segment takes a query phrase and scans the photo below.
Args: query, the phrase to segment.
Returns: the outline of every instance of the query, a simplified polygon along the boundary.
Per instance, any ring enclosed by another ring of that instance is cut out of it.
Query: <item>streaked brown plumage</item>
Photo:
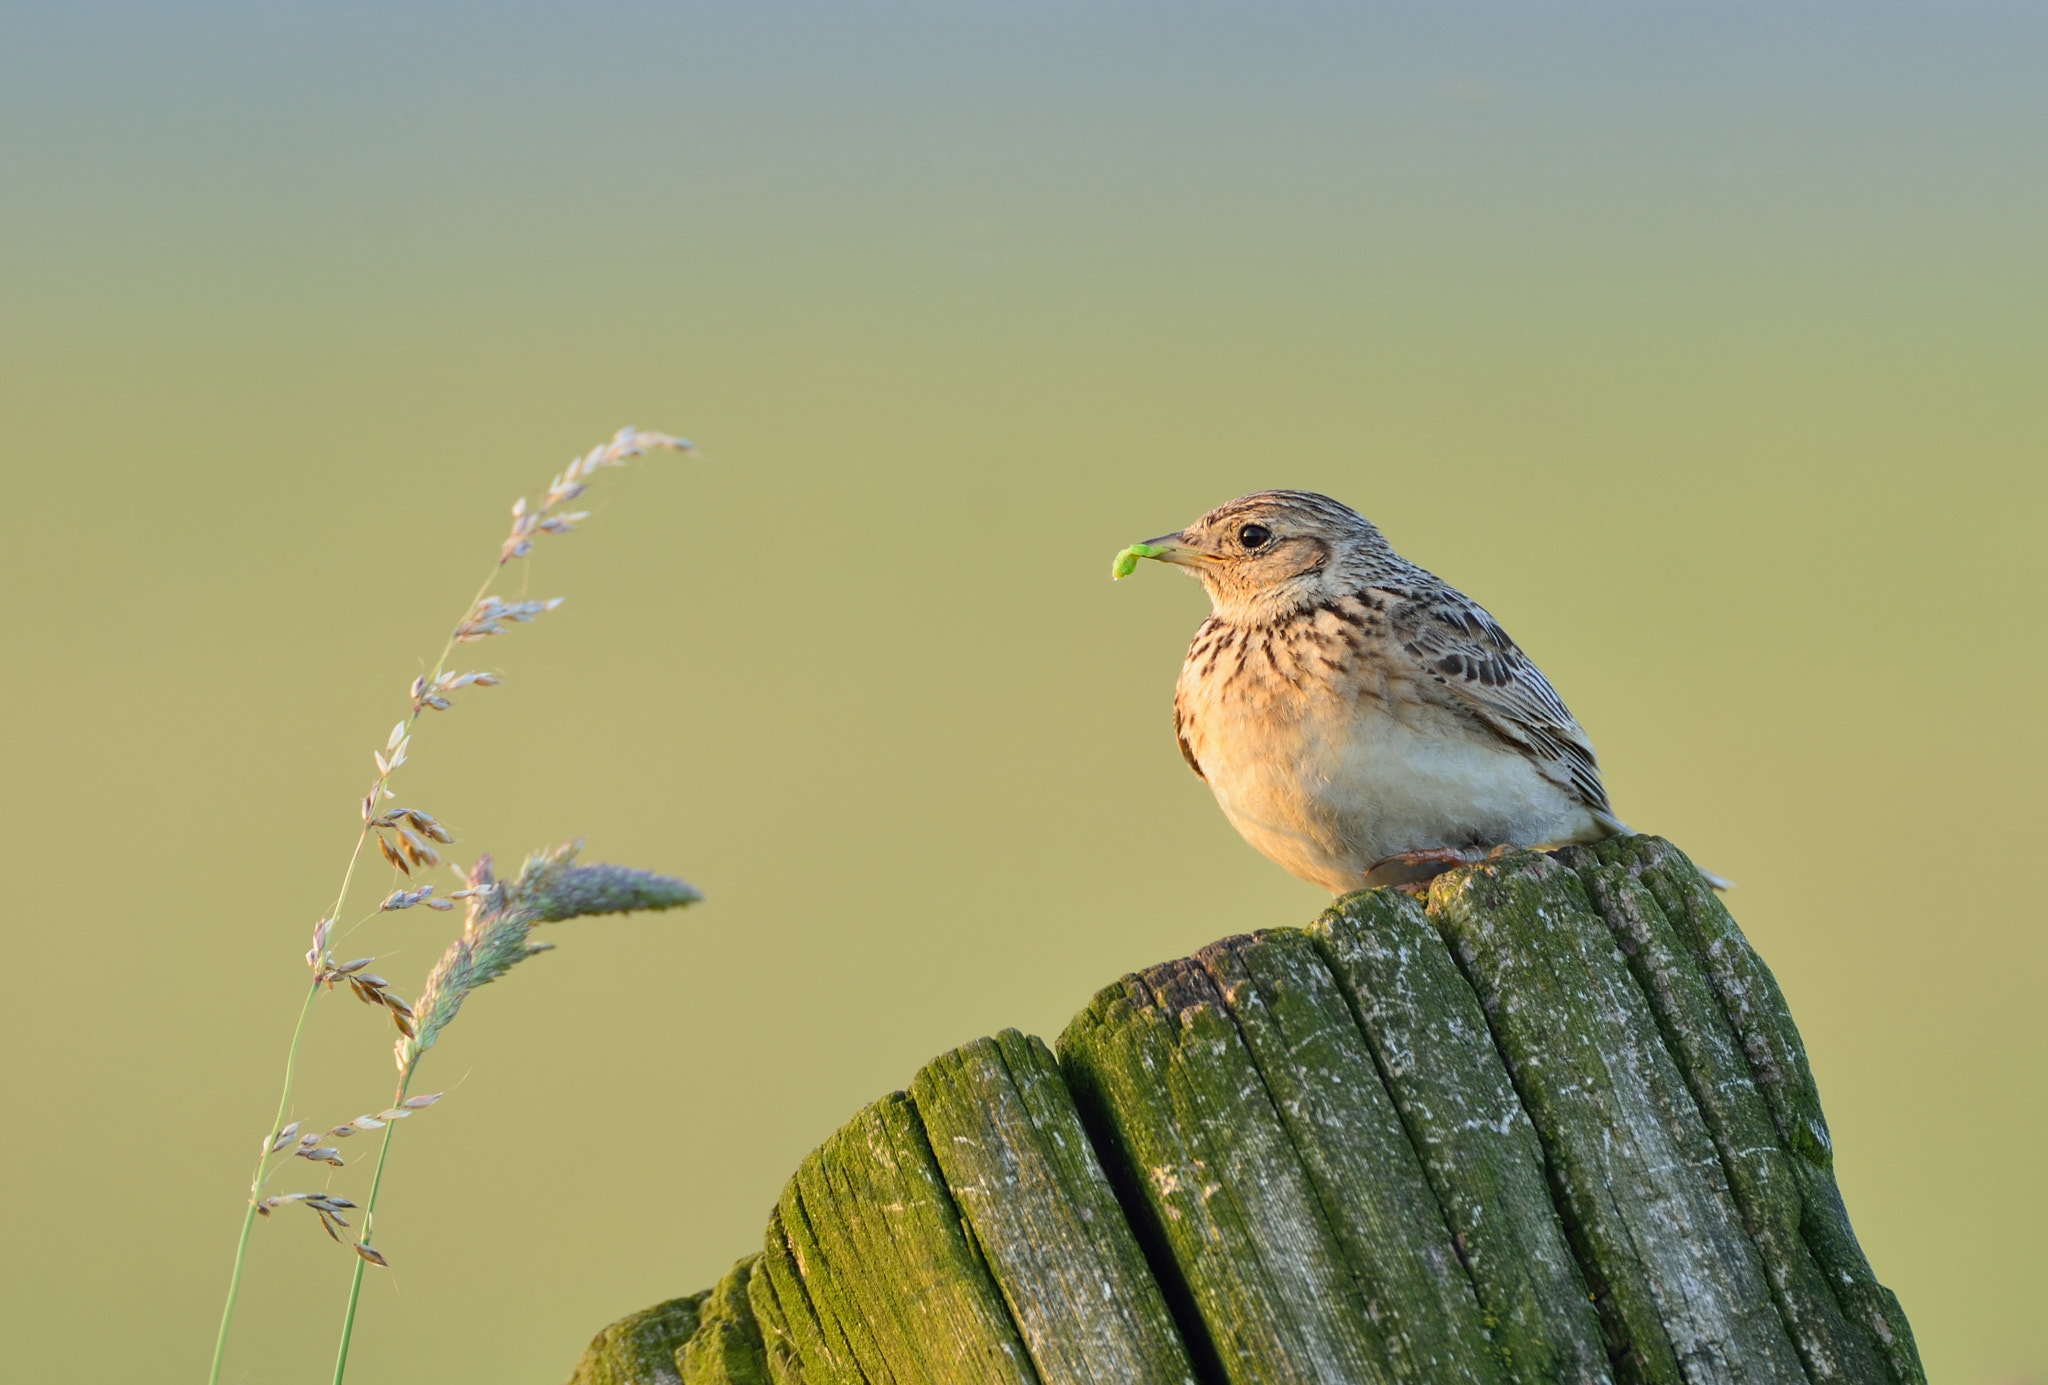
[[[1175,694],[1175,724],[1182,752],[1245,839],[1290,872],[1340,894],[1365,885],[1414,881],[1500,846],[1550,846],[1595,841],[1626,830],[1610,809],[1591,744],[1549,682],[1484,609],[1441,580],[1397,555],[1373,525],[1333,499],[1307,492],[1280,490],[1246,495],[1151,543],[1153,557],[1182,567],[1203,582],[1214,608],[1191,643]]]

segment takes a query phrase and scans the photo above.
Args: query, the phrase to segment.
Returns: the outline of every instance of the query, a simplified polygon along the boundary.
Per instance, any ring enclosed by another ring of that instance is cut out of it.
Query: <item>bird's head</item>
[[[1378,529],[1355,512],[1329,497],[1304,491],[1274,490],[1245,495],[1209,512],[1185,528],[1131,547],[1124,552],[1178,566],[1203,582],[1217,615],[1233,623],[1259,623],[1336,598],[1355,587],[1354,564],[1386,551]],[[1118,573],[1128,570],[1128,561],[1120,555]]]

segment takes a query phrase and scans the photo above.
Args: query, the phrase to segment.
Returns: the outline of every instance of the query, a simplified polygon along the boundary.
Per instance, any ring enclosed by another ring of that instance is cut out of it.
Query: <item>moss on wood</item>
[[[1155,1260],[1172,1264],[1211,1358],[1229,1382],[1356,1381],[1372,1385],[1399,1379],[1351,1266],[1216,982],[1197,959],[1184,959],[1129,978],[1102,993],[1067,1030],[1060,1043],[1065,1073],[1106,1162],[1117,1168],[1137,1219],[1150,1232]]]
[[[802,1163],[770,1215],[763,1245],[709,1291],[622,1319],[591,1343],[573,1385],[1073,1385],[1096,1380],[1167,1385],[1925,1385],[1909,1327],[1858,1248],[1831,1173],[1832,1149],[1804,1051],[1776,984],[1699,874],[1669,842],[1626,838],[1557,855],[1517,851],[1437,879],[1426,905],[1385,890],[1348,895],[1309,927],[1236,936],[1108,987],[1068,1026],[1055,1057],[1041,1041],[1010,1030],[940,1056],[900,1092],[870,1106]]]
[[[1680,1070],[1714,1142],[1745,1228],[1758,1250],[1782,1321],[1799,1351],[1809,1379],[1815,1383],[1884,1378],[1874,1341],[1847,1320],[1800,1235],[1801,1198],[1792,1154],[1782,1147],[1770,1114],[1712,992],[1647,887],[1622,865],[1604,865],[1588,854],[1574,861],[1583,882],[1608,924],[1657,1019],[1666,1048]]]
[[[835,1361],[821,1366],[814,1375],[803,1367],[807,1346],[810,1359],[817,1361],[832,1349],[824,1340],[824,1331],[802,1293],[778,1206],[770,1212],[763,1250],[748,1279],[748,1302],[763,1338],[764,1352],[772,1378],[780,1385],[832,1385],[841,1381],[858,1381],[848,1353],[843,1368]],[[794,1311],[784,1308],[785,1294]]]
[[[1442,877],[1431,887],[1429,910],[1476,993],[1520,1099],[1544,1146],[1557,1205],[1601,1315],[1617,1377],[1676,1385],[1754,1385],[1804,1381],[1804,1371],[1773,1305],[1757,1250],[1744,1232],[1712,1140],[1606,925],[1590,906],[1576,875],[1540,853],[1518,852]]]
[[[1038,1385],[1026,1351],[978,1250],[966,1233],[911,1100],[899,1091],[869,1106],[802,1163],[778,1204],[783,1253],[778,1255],[773,1234],[765,1257],[785,1316],[795,1325],[808,1320],[816,1329],[792,1333],[806,1381],[821,1385],[833,1380],[975,1385]]]
[[[571,1375],[570,1385],[681,1385],[675,1354],[698,1327],[701,1306],[711,1291],[701,1292],[670,1300],[627,1316],[605,1328],[592,1339]]]
[[[1591,883],[1616,934],[1663,937],[1662,951],[1675,960],[1681,950],[1718,1005],[1727,1029],[1717,1032],[1695,988],[1684,988],[1692,1000],[1685,1013],[1664,1019],[1667,1042],[1680,1052],[1724,1031],[1739,1048],[1783,1150],[1792,1155],[1782,1166],[1797,1188],[1799,1238],[1840,1314],[1851,1324],[1846,1334],[1827,1334],[1844,1354],[1842,1371],[1863,1372],[1856,1340],[1881,1357],[1887,1377],[1898,1385],[1926,1385],[1910,1327],[1893,1293],[1877,1281],[1852,1230],[1832,1173],[1832,1143],[1803,1043],[1773,975],[1684,852],[1661,838],[1634,835],[1576,851],[1567,857]],[[1805,1316],[1826,1318],[1826,1304],[1815,1301]],[[1787,1244],[1780,1253],[1787,1264],[1797,1264],[1797,1253]],[[1815,1379],[1884,1377],[1815,1374]],[[1754,1116],[1744,1113],[1747,1130],[1754,1132]],[[1655,914],[1669,931],[1658,932]],[[1810,1361],[1812,1371],[1828,1369]]]
[[[1492,1348],[1480,1306],[1445,1217],[1340,987],[1306,932],[1287,928],[1224,940],[1196,954],[1222,994],[1360,1292],[1363,1310],[1387,1353],[1390,1373],[1399,1380],[1493,1385],[1508,1380],[1500,1352]]]
[[[748,1286],[761,1257],[757,1254],[738,1261],[701,1303],[697,1328],[674,1355],[683,1385],[770,1385],[771,1379],[761,1332],[751,1306]]]
[[[1347,994],[1467,1269],[1508,1378],[1518,1382],[1605,1382],[1611,1379],[1598,1318],[1551,1201],[1545,1178],[1543,1149],[1501,1062],[1479,1004],[1418,902],[1397,891],[1377,890],[1348,895],[1308,930]]]
[[[1158,1286],[1118,1206],[1051,1054],[1042,1041],[1008,1029],[945,1054],[920,1072],[910,1088],[948,1189],[1003,1296],[1041,1380],[1049,1383],[1112,1380],[1133,1385],[1196,1385],[1191,1366]]]

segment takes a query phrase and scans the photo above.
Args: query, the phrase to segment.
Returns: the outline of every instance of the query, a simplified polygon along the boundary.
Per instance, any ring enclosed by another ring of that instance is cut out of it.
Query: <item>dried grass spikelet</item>
[[[341,1241],[336,1227],[347,1228],[351,1224],[339,1213],[356,1208],[357,1204],[345,1198],[322,1193],[301,1192],[267,1197],[255,1204],[256,1214],[267,1218],[276,1207],[301,1202],[318,1215],[322,1229],[334,1240]]]
[[[415,714],[424,709],[447,711],[452,704],[447,695],[470,686],[498,686],[503,679],[491,672],[469,671],[461,673],[442,672],[430,681],[424,676],[416,677],[411,687]]]
[[[344,1165],[338,1149],[321,1141],[351,1138],[356,1134],[378,1130],[437,1104],[444,1094],[438,1092],[413,1095],[386,1109],[372,1114],[366,1113],[327,1131],[324,1136],[316,1132],[300,1134],[302,1122],[293,1122],[278,1130],[267,1145],[267,1154],[301,1158],[340,1167]],[[277,1207],[301,1202],[319,1215],[321,1226],[332,1239],[343,1240],[336,1230],[351,1225],[339,1212],[358,1206],[346,1198],[327,1193],[300,1192],[274,1195],[260,1199],[253,1207],[256,1214],[267,1218]],[[384,1264],[380,1258],[371,1263]]]
[[[412,1031],[395,1046],[395,1059],[400,1072],[408,1072],[451,1022],[470,992],[500,977],[518,963],[554,945],[530,939],[535,926],[583,916],[681,907],[702,899],[701,892],[680,879],[653,872],[606,864],[576,865],[580,841],[529,856],[516,879],[505,883],[494,878],[490,856],[481,856],[467,875],[467,887],[452,897],[468,899],[469,912],[462,935],[452,942],[429,974],[414,1008]]]
[[[333,918],[323,917],[314,924],[312,935],[312,944],[305,958],[307,964],[318,972],[327,956],[327,949],[333,924]]]
[[[450,900],[433,898],[434,886],[430,884],[411,891],[401,890],[395,891],[379,904],[379,912],[400,911],[423,904],[430,909],[437,911],[451,911],[455,906]]]
[[[567,598],[558,597],[541,600],[507,602],[494,595],[487,595],[480,599],[456,629],[453,637],[456,643],[471,643],[503,632],[507,623],[529,624],[538,615],[557,609]]]
[[[336,1148],[321,1145],[322,1136],[316,1132],[308,1132],[298,1137],[296,1143],[289,1150],[289,1157],[297,1157],[341,1167],[344,1163]],[[273,1143],[273,1152],[284,1147],[283,1143],[294,1126],[279,1134],[278,1143]]]
[[[593,473],[598,469],[625,465],[627,460],[651,450],[696,451],[688,440],[656,432],[637,430],[629,426],[620,430],[610,441],[575,459],[553,481],[540,506],[530,510],[523,495],[512,506],[512,528],[501,548],[500,565],[529,554],[537,534],[562,534],[574,531],[577,523],[588,517],[588,512],[556,513],[554,508],[572,500],[584,492]]]
[[[372,1114],[361,1115],[346,1123],[330,1129],[327,1133],[327,1138],[348,1138],[357,1133],[373,1131],[381,1128],[393,1121],[405,1119],[417,1111],[433,1106],[442,1098],[442,1092],[412,1096],[400,1102],[397,1106]]]
[[[366,797],[361,804],[363,817],[380,852],[388,863],[409,877],[413,866],[431,867],[441,865],[441,857],[430,842],[448,845],[457,839],[444,825],[424,811],[412,808],[394,808],[379,814],[374,811],[374,797]],[[428,903],[430,908],[447,908],[444,903],[430,901],[431,887],[426,887],[424,893],[416,892],[412,903]],[[384,910],[408,908],[411,904],[393,902],[406,892],[400,891],[379,907]]]
[[[363,1003],[384,1008],[401,1034],[409,1036],[414,1032],[412,1007],[390,989],[390,983],[380,976],[364,970],[374,958],[365,957],[338,964],[320,954],[309,954],[309,961],[315,966],[315,982],[331,991],[337,983],[345,983]]]

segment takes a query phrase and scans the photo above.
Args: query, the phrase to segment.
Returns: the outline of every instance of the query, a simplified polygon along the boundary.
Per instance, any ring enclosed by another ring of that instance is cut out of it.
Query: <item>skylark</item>
[[[1293,874],[1340,894],[1366,886],[1415,883],[1501,847],[1552,847],[1596,841],[1628,830],[1612,813],[1590,741],[1544,676],[1482,607],[1440,579],[1396,554],[1373,524],[1333,499],[1307,492],[1275,489],[1242,497],[1129,552],[1178,566],[1202,580],[1213,609],[1196,633],[1178,679],[1174,712],[1180,750],[1245,840]]]

